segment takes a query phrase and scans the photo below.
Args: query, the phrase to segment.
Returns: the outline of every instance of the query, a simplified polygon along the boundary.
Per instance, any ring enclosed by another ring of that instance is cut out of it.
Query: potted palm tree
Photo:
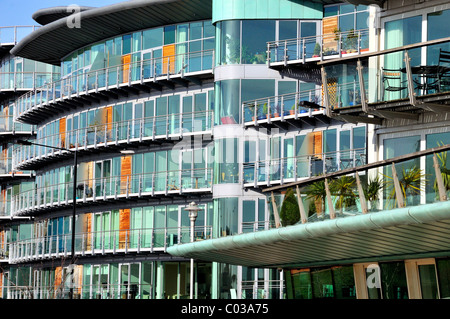
[[[304,191],[307,196],[306,198],[309,199],[313,200],[316,210],[317,216],[322,216],[325,210],[325,202],[326,196],[325,183],[324,179],[319,181],[315,182],[306,187],[305,191]]]
[[[356,183],[356,179],[351,176],[344,175],[334,180],[333,181],[330,186],[330,192],[337,198],[336,204],[336,208],[340,210],[340,214],[344,213],[343,212],[344,208],[349,208],[356,205],[354,190]]]
[[[375,177],[369,180],[365,186],[363,190],[364,191],[365,199],[369,202],[370,206],[370,210],[373,211],[378,210],[378,203],[380,196],[380,191],[384,188],[385,184],[384,180],[379,176],[375,176]]]
[[[403,165],[402,171],[399,177],[399,182],[403,197],[409,203],[419,196],[424,189],[425,180],[426,174],[423,173],[423,170],[416,166],[409,168],[405,168]],[[393,177],[387,175],[383,175],[387,178],[386,187],[388,191],[387,201],[386,206],[391,209],[397,202]]]
[[[447,152],[437,153],[436,155],[440,164],[440,169],[442,178],[444,185],[446,191],[450,190],[450,170],[447,166]],[[435,180],[434,184],[434,188],[436,192],[437,195],[438,193],[437,181]],[[439,145],[437,146],[442,146],[445,144],[442,142],[437,144]]]

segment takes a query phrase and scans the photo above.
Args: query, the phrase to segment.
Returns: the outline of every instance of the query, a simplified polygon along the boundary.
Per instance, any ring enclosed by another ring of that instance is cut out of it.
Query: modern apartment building
[[[6,173],[1,176],[1,298],[162,299],[196,299],[375,298],[448,298],[448,217],[446,154],[449,137],[446,115],[450,77],[444,57],[450,48],[447,30],[440,28],[450,13],[450,4],[440,1],[354,1],[339,3],[332,1],[248,0],[134,0],[103,7],[60,7],[38,10],[33,16],[39,26],[18,41],[2,43],[2,111],[11,118],[0,136]],[[192,229],[188,212],[191,202],[199,209]],[[384,184],[369,196],[373,181],[377,175]]]

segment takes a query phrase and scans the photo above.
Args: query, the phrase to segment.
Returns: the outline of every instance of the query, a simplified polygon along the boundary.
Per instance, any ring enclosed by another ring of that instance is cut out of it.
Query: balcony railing
[[[314,176],[338,171],[342,169],[357,167],[366,164],[366,148],[359,148],[350,150],[322,153],[316,154],[265,160],[264,161],[248,162],[243,164],[243,172],[244,182],[247,186],[258,185],[269,185],[295,181]]]
[[[129,199],[148,196],[164,196],[168,194],[174,194],[202,192],[210,193],[212,190],[213,172],[212,168],[200,168],[198,169],[191,169],[157,172],[125,175],[81,180],[77,181],[76,200],[77,204],[81,204],[97,202],[120,199]],[[42,209],[48,209],[62,207],[73,204],[73,181],[42,186],[38,185],[35,189],[24,191],[12,196],[11,205],[11,211],[13,215],[19,215]]]
[[[13,176],[23,177],[28,176],[26,177],[31,176],[32,171],[17,171],[13,170],[12,166],[12,157],[4,157],[0,156],[0,178],[6,176],[12,177]],[[1,205],[0,207],[0,213],[1,211]]]
[[[266,188],[263,192],[278,192],[291,188],[298,188],[301,193],[314,199],[316,212],[308,217],[306,213],[307,209],[302,202],[298,199],[301,223],[321,221],[327,219],[341,218],[387,210],[394,210],[403,208],[448,201],[450,197],[450,186],[448,182],[449,174],[447,168],[446,155],[450,148],[450,144],[445,145],[383,160],[329,172],[304,179]]]
[[[8,115],[0,115],[0,134],[5,133],[9,133],[14,134],[20,132],[32,134],[35,130],[35,126],[33,125],[16,122],[13,121],[13,117],[12,115],[6,116]]]
[[[0,72],[0,90],[32,90],[41,87],[46,84],[60,79],[60,73],[44,72]]]
[[[449,99],[450,87],[450,64],[441,58],[446,52],[450,38],[445,38],[407,45],[366,54],[363,59],[347,58],[342,60],[320,62],[322,69],[322,81],[327,83],[323,98],[323,106],[330,117],[336,116],[343,119],[348,118],[352,121],[380,124],[382,119],[396,119],[394,118],[418,120],[418,111],[429,111],[439,114],[449,111],[444,102]],[[345,66],[346,72],[338,72]],[[349,65],[354,65],[354,70],[350,69]],[[344,83],[351,78],[350,82]]]
[[[213,122],[214,121],[213,110],[202,111],[164,115],[130,120],[93,125],[82,129],[72,130],[48,136],[34,140],[35,143],[40,144],[80,151],[102,147],[114,146],[136,142],[159,140],[166,140],[173,138],[177,141],[179,137],[205,133],[212,134]],[[43,159],[47,159],[50,157],[58,158],[58,155],[67,154],[65,150],[57,150],[36,145],[16,147],[13,152],[14,168],[18,168],[38,162]]]
[[[328,34],[291,39],[268,42],[267,45],[269,53],[268,58],[268,65],[275,64],[282,61],[284,65],[290,62],[298,63],[299,62],[303,63],[311,61],[318,61],[328,59],[340,58],[344,56],[368,51],[369,45],[369,29],[362,29],[360,30],[352,30],[344,32],[339,32]]]
[[[33,110],[37,107],[50,104],[69,99],[76,96],[98,92],[118,88],[125,86],[137,85],[149,82],[155,82],[158,80],[169,80],[173,77],[183,78],[186,75],[194,76],[198,73],[212,72],[214,57],[214,50],[203,50],[205,51],[192,52],[132,62],[69,76],[62,79],[45,85],[32,92],[28,92],[16,100],[16,118],[19,118],[26,113]]]
[[[40,27],[38,26],[7,26],[3,27],[0,27],[0,45],[14,45],[16,44],[26,36],[30,33],[34,31]]]
[[[310,116],[313,114],[323,114],[322,93],[322,88],[310,90],[270,97],[247,101],[242,104],[242,116],[244,120],[244,126],[253,125],[257,125],[261,123],[269,123],[273,120],[296,119],[300,116]]]
[[[110,284],[104,283],[79,285],[75,282],[74,293],[74,299],[151,299],[154,294],[154,287],[150,284],[146,284],[132,283],[130,284],[126,283],[118,283]],[[18,286],[11,283],[4,283],[0,288],[4,292],[3,299],[71,299],[71,289],[69,281],[69,275],[59,284],[42,284],[39,286]],[[181,299],[184,296],[180,295]]]
[[[151,228],[102,231],[83,233],[79,233],[75,235],[75,252],[77,256],[96,255],[103,255],[107,253],[130,252],[143,252],[164,251],[168,247],[177,244],[190,242],[190,226],[181,226],[183,227],[163,228]],[[72,234],[62,234],[60,235],[48,236],[18,241],[9,244],[9,262],[13,264],[29,261],[56,258],[65,258],[72,255]],[[194,226],[194,236],[195,240],[202,240],[212,238],[212,226]]]

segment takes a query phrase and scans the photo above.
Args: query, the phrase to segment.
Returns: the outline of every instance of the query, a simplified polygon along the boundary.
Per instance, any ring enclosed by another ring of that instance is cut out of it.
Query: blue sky
[[[38,25],[32,18],[32,14],[38,10],[44,8],[77,4],[75,5],[97,7],[122,2],[124,0],[0,0],[0,26],[29,25]]]

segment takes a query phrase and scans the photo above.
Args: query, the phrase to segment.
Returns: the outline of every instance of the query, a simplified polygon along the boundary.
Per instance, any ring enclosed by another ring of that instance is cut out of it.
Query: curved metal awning
[[[148,28],[190,21],[212,19],[212,0],[131,0],[103,7],[91,9],[79,12],[80,22],[80,28],[70,28],[67,23],[68,19],[64,18],[48,23],[26,37],[11,50],[11,54],[22,57],[55,65],[59,65],[62,58],[75,50],[102,40],[125,33]]]
[[[254,267],[283,268],[302,267],[388,260],[450,255],[450,200],[431,204],[390,210],[343,218],[334,219],[311,223],[301,224],[274,229],[176,245],[167,249],[168,253],[172,255],[206,261],[217,262]]]
[[[70,6],[56,6],[58,7],[53,7],[41,9],[35,12],[32,17],[36,22],[42,25],[45,25],[49,23],[53,22],[62,18],[65,18],[72,14],[72,10],[70,10]],[[95,8],[95,7],[80,6],[79,8],[80,12]]]

